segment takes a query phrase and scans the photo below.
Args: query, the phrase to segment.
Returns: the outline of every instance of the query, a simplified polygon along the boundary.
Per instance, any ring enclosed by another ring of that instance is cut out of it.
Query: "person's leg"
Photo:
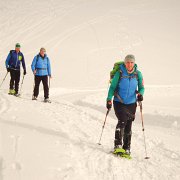
[[[130,151],[128,152],[130,153],[131,140],[132,132],[132,120],[133,122],[135,118],[133,118],[131,117],[133,116],[129,117],[128,118],[127,123],[125,127],[123,142],[123,149]],[[136,116],[135,115],[137,104],[135,103],[133,104],[127,105],[127,107],[126,107],[129,112],[134,115],[134,117]]]
[[[35,76],[35,82],[34,93],[34,97],[38,97],[39,93],[39,86],[42,79],[41,76]]]
[[[131,132],[132,125],[132,120],[128,120],[124,131],[123,144],[123,149],[131,151],[130,150],[131,141],[132,131]]]
[[[43,76],[42,83],[43,83],[44,93],[44,98],[47,99],[49,98],[49,93],[48,80],[48,76]]]
[[[127,120],[127,116],[123,108],[121,107],[123,106],[122,103],[114,101],[113,104],[114,104],[114,108],[116,116],[118,120],[118,122],[115,130],[115,134],[114,147],[116,148],[117,146],[121,146],[123,145],[122,141],[124,136],[124,131],[126,124]]]
[[[15,75],[15,70],[11,69],[10,70],[10,92],[8,93],[11,93],[14,89]]]
[[[20,71],[16,70],[15,73],[15,94],[18,94],[19,87],[20,75]]]

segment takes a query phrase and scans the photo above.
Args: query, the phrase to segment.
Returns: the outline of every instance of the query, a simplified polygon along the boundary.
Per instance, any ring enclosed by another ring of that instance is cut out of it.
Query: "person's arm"
[[[114,96],[114,93],[118,84],[120,76],[120,72],[118,71],[117,71],[114,76],[113,78],[108,92],[107,101],[111,101],[113,96]]]
[[[138,73],[138,93],[140,93],[143,97],[145,89],[144,86],[143,77],[141,72],[139,70]]]
[[[32,62],[31,67],[33,73],[35,74],[36,68],[35,70],[36,66],[35,68],[36,64],[37,56],[35,56]]]
[[[24,56],[22,53],[22,64],[24,71],[24,76],[26,73],[26,68]]]
[[[51,76],[51,66],[49,58],[47,58],[47,64],[48,76],[52,77]]]
[[[11,58],[11,54],[9,53],[6,59],[5,64],[6,68],[9,68],[9,62]]]

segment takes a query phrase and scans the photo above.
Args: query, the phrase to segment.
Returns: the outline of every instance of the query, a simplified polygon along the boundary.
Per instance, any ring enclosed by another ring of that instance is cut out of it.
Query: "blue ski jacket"
[[[39,54],[35,56],[32,62],[31,67],[31,68],[34,73],[34,70],[36,70],[36,74],[34,75],[39,76],[47,76],[45,75],[51,76],[51,68],[50,61],[46,54],[45,55],[43,58],[40,54]]]
[[[15,50],[11,50],[7,57],[5,62],[6,68],[14,69],[16,70],[20,70],[20,68],[21,62],[24,70],[25,71],[26,71],[26,67],[23,53],[21,52],[17,53]]]

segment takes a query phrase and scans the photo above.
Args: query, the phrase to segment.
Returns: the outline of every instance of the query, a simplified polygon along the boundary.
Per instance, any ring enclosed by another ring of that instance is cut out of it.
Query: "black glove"
[[[26,75],[26,71],[25,69],[23,74]]]
[[[10,72],[10,68],[7,68],[7,72]]]
[[[137,100],[139,101],[143,101],[143,96],[140,94],[137,95]]]
[[[108,110],[112,108],[112,101],[108,100],[106,106]]]

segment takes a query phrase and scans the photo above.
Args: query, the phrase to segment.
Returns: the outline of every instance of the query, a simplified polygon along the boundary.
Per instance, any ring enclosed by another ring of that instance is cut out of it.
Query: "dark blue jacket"
[[[17,53],[15,50],[11,50],[7,57],[5,64],[6,64],[6,68],[14,69],[16,70],[20,70],[20,65],[22,62],[22,64],[24,71],[26,71],[26,67],[23,53],[21,52]]]

